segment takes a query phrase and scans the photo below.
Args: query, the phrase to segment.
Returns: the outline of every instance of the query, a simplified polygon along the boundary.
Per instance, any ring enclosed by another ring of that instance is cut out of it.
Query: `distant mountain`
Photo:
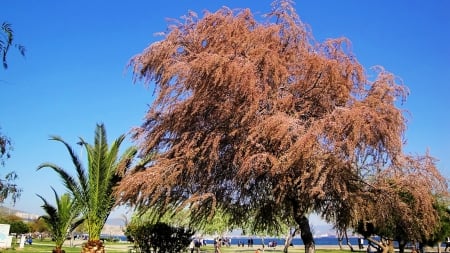
[[[40,215],[36,214],[29,213],[2,206],[0,206],[0,213],[4,215],[13,215],[17,216],[21,218],[25,221],[29,221],[38,219]]]
[[[126,225],[124,220],[119,218],[109,218],[106,223],[106,224],[116,226],[124,226]]]
[[[336,236],[336,232],[330,224],[326,224],[322,225],[322,224],[320,225],[313,225],[312,228],[313,232],[315,237],[330,237]]]

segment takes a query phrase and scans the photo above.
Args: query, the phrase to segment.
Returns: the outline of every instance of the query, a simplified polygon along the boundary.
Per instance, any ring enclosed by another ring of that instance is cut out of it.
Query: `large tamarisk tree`
[[[234,10],[224,7],[213,13],[206,11],[201,19],[194,13],[190,13],[180,21],[172,24],[163,39],[152,44],[131,61],[136,79],[154,85],[157,96],[148,111],[142,126],[136,129],[134,135],[142,156],[157,152],[152,163],[145,168],[128,171],[117,190],[118,202],[132,204],[141,209],[158,208],[163,213],[167,210],[190,208],[193,222],[200,223],[213,217],[216,210],[224,210],[238,226],[250,220],[254,222],[255,230],[277,229],[280,220],[299,224],[306,252],[314,252],[314,241],[309,225],[308,214],[314,211],[325,212],[329,207],[344,204],[347,197],[355,196],[365,187],[361,176],[372,169],[372,165],[385,163],[401,155],[405,123],[403,112],[397,105],[407,97],[408,89],[391,74],[380,68],[373,80],[368,80],[365,70],[349,49],[349,43],[345,38],[329,39],[323,42],[315,41],[310,31],[297,15],[291,1],[275,1],[266,22],[258,22],[249,9]]]

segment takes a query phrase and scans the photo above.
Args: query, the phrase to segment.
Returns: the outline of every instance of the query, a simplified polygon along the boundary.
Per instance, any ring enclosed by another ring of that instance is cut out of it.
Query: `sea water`
[[[241,237],[230,237],[231,245],[238,245],[240,242],[244,244],[244,247],[248,247],[248,240],[251,238],[253,239],[253,246],[262,246],[263,244],[267,246],[271,242],[275,242],[279,246],[285,244],[285,238],[265,237],[259,237],[257,236],[253,237],[247,237],[243,236]],[[319,237],[314,239],[316,245],[339,245],[338,238],[333,236],[328,236],[326,237]],[[292,245],[295,246],[304,245],[301,238],[296,237],[292,239]],[[349,241],[352,245],[357,246],[358,244],[358,238],[354,237],[350,238],[349,237]],[[213,240],[209,239],[205,239],[207,244],[213,244]],[[346,244],[347,240],[343,240],[342,244]],[[364,244],[367,245],[367,241],[365,241]]]
[[[244,247],[248,247],[248,241],[251,237],[253,240],[253,246],[255,247],[263,245],[263,241],[266,246],[271,242],[275,242],[279,246],[285,244],[285,238],[279,237],[269,237],[251,236],[253,237],[247,236],[236,236],[238,237],[232,236],[234,237],[225,237],[231,239],[231,245],[236,246],[240,243],[244,243]],[[314,239],[316,245],[339,245],[338,237],[332,236],[326,236],[324,237],[318,237]],[[295,246],[304,245],[302,240],[298,237],[294,237],[292,240],[292,245]],[[358,245],[358,237],[350,237],[349,242],[353,245],[357,247]],[[211,245],[215,242],[211,237],[203,240],[207,245]],[[113,236],[120,241],[127,241],[126,236]],[[347,241],[344,239],[342,242],[343,245],[347,245]],[[364,239],[364,245],[366,246],[368,242]]]

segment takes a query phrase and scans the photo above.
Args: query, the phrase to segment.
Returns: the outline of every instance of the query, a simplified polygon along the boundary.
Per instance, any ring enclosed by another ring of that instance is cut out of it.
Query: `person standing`
[[[364,244],[364,239],[361,237],[359,237],[358,240],[359,249],[361,250],[365,247],[363,246]]]
[[[189,247],[190,253],[194,253],[195,243],[195,239],[194,239],[190,242]]]
[[[222,241],[219,237],[219,239],[216,239],[214,243],[215,253],[221,253],[221,248],[220,250],[222,242]]]

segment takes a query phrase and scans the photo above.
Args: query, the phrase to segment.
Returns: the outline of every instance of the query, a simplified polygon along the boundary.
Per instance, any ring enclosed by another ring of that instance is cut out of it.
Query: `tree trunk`
[[[421,241],[419,244],[419,251],[420,253],[424,253],[424,249],[425,251],[424,246],[425,246]]]
[[[387,245],[388,251],[389,253],[393,253],[395,252],[394,248],[394,244],[392,240],[387,240]]]
[[[296,221],[299,225],[300,231],[301,231],[300,235],[305,247],[305,253],[315,253],[315,243],[311,231],[308,218],[305,216],[304,216],[297,218]]]
[[[92,241],[90,240],[83,245],[81,253],[105,253],[105,249],[102,241],[100,240],[96,240]]]
[[[394,251],[394,249],[393,244],[391,240],[388,240],[382,239],[381,242],[377,241],[370,237],[367,238],[367,239],[369,243],[368,247],[368,251],[371,247],[371,245],[376,245],[378,249],[376,249],[377,252],[386,253],[393,253]]]
[[[342,250],[343,248],[342,243],[344,236],[344,234],[342,230],[338,229],[336,231],[338,242],[339,249]]]
[[[406,242],[407,241],[402,240],[398,242],[399,244],[399,253],[403,253],[405,252]]]
[[[355,251],[352,244],[351,243],[349,239],[346,231],[344,232],[345,234],[345,236],[347,247],[348,245],[352,253],[353,252]]]
[[[297,232],[298,231],[295,227],[292,233],[291,230],[291,228],[289,228],[288,234],[286,238],[284,247],[283,252],[284,253],[288,253],[288,249],[292,242],[293,238]]]

